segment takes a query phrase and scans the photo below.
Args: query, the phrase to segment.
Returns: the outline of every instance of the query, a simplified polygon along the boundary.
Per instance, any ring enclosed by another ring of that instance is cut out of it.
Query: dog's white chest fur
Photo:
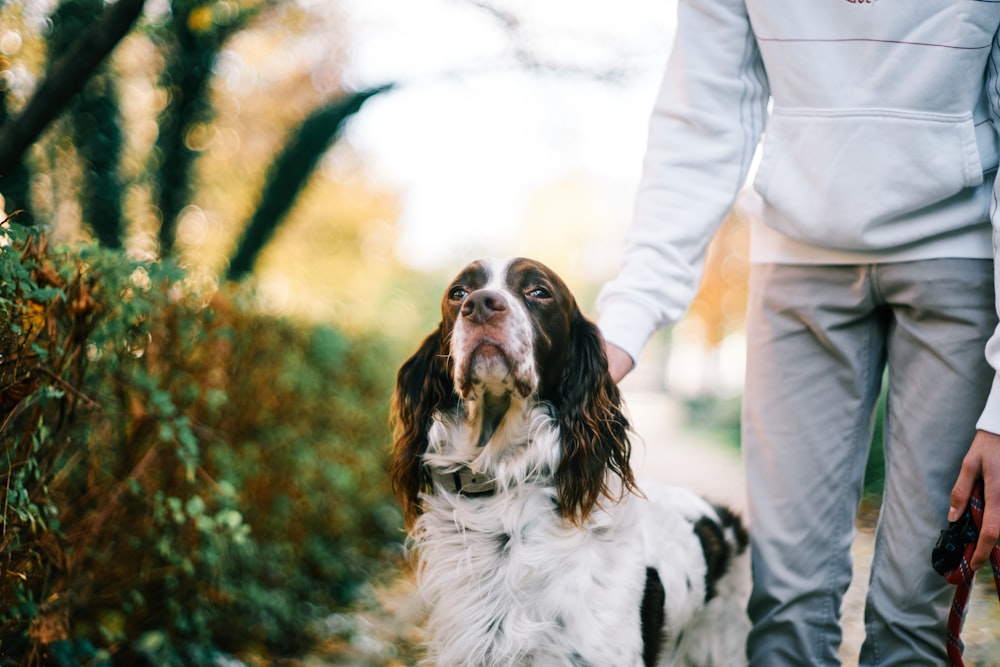
[[[639,533],[630,530],[627,535],[601,535],[602,526],[567,527],[553,510],[551,497],[541,489],[517,489],[510,498],[463,499],[451,504],[447,498],[435,497],[417,527],[421,536],[420,587],[431,609],[428,627],[431,657],[441,665],[638,665],[641,651],[638,619],[643,583],[639,550],[621,550],[622,538],[635,541]],[[628,615],[636,615],[636,623],[622,629],[618,620]]]
[[[477,470],[498,480],[495,494],[485,497],[468,497],[438,489],[424,497],[425,509],[411,535],[417,551],[419,586],[428,607],[429,661],[437,665],[481,667],[586,665],[608,667],[641,666],[643,645],[639,619],[648,566],[657,568],[667,594],[670,625],[683,628],[704,599],[704,561],[700,545],[683,510],[687,505],[693,518],[704,513],[706,503],[681,490],[661,490],[646,498],[630,495],[615,505],[608,502],[593,512],[584,525],[575,525],[560,516],[550,472],[558,452],[558,433],[543,409],[537,408],[521,422],[532,445],[491,451],[489,446],[473,451],[461,439],[459,426],[439,420],[432,428],[426,463],[443,471],[474,459]]]

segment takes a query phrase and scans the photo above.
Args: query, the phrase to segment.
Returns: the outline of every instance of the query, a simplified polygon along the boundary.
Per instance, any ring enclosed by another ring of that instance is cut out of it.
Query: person
[[[990,208],[998,160],[997,132],[1000,1],[908,2],[889,0],[679,0],[676,37],[650,122],[647,150],[619,274],[602,287],[596,309],[612,373],[618,381],[631,369],[652,332],[680,319],[695,293],[709,240],[733,204],[761,146],[753,184],[761,199],[761,215],[751,222],[747,363],[742,420],[742,443],[748,494],[753,580],[748,610],[753,626],[747,645],[749,663],[758,666],[839,664],[841,602],[851,578],[851,547],[877,398],[887,377],[884,437],[887,470],[865,610],[865,636],[860,665],[945,665],[946,620],[953,588],[930,567],[930,552],[945,522],[963,509],[976,479],[985,480],[986,514],[973,565],[981,566],[1000,533],[1000,362]]]

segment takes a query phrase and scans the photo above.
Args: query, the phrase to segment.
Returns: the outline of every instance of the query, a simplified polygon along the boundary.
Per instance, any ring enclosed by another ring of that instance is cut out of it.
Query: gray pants
[[[996,325],[992,265],[988,260],[943,259],[893,264],[846,266],[755,265],[751,272],[748,320],[748,362],[743,417],[743,443],[749,498],[754,586],[749,608],[754,627],[747,646],[752,666],[760,667],[837,665],[841,632],[839,621],[842,600],[852,575],[851,547],[876,403],[884,373],[888,368],[888,400],[885,421],[886,483],[873,556],[861,665],[945,665],[945,626],[953,588],[930,568],[930,551],[946,521],[950,491],[970,443],[994,373],[984,359],[984,344]]]

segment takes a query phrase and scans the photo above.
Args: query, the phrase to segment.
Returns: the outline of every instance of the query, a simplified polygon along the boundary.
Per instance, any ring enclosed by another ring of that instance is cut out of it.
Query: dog
[[[679,487],[638,486],[630,466],[630,430],[618,388],[609,374],[599,329],[582,314],[568,287],[554,272],[535,260],[479,260],[465,267],[443,294],[441,322],[399,370],[393,405],[394,437],[390,476],[409,531],[408,546],[416,555],[417,588],[427,606],[426,664],[447,667],[625,667],[679,665],[743,666],[748,623],[745,607],[749,580],[746,530],[737,514]]]

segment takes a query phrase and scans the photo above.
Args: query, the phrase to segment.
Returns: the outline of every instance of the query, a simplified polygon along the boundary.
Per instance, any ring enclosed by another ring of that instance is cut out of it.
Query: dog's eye
[[[461,286],[455,286],[450,290],[449,295],[449,300],[454,301],[460,301],[467,297],[469,293],[467,289]]]
[[[545,287],[536,286],[525,291],[525,296],[535,299],[548,299],[553,298],[551,294]]]

